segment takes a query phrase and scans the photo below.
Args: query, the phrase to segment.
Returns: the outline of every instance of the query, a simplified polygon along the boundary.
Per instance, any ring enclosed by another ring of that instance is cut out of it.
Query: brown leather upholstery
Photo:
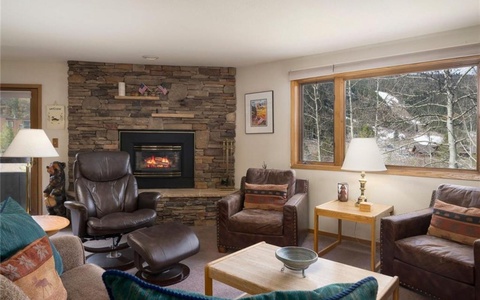
[[[381,263],[381,272],[389,276],[398,275],[402,285],[441,299],[480,299],[480,239],[476,240],[473,247],[433,236],[427,235],[433,211],[432,207],[435,199],[465,207],[480,207],[480,188],[443,184],[438,187],[432,194],[430,208],[410,213],[382,218],[381,223],[380,243]]]
[[[120,236],[140,228],[152,226],[156,219],[156,203],[160,198],[160,194],[151,192],[138,194],[136,180],[131,171],[129,153],[117,151],[100,151],[98,152],[86,152],[77,154],[74,164],[74,185],[76,201],[66,201],[65,206],[71,210],[71,221],[73,234],[79,237],[84,241],[91,239],[97,239],[115,236]]]
[[[218,210],[217,221],[217,245],[220,252],[224,252],[228,249],[240,249],[262,241],[279,246],[297,246],[301,244],[308,233],[308,180],[296,179],[295,170],[281,170],[250,168],[241,181],[241,189],[237,192],[222,198],[217,205]],[[282,211],[254,209],[243,209],[245,182],[255,184],[288,184],[287,195],[288,199]]]

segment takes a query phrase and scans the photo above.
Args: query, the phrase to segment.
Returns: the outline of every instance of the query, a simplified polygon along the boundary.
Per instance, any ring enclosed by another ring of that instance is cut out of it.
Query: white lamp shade
[[[358,171],[385,171],[387,170],[384,163],[382,155],[376,143],[375,138],[355,138],[351,140],[351,141],[344,161],[341,170]]]
[[[17,134],[12,142],[7,149],[3,155],[5,157],[31,157],[36,158],[45,157],[58,157],[59,155],[53,146],[45,132],[41,129],[21,129]]]

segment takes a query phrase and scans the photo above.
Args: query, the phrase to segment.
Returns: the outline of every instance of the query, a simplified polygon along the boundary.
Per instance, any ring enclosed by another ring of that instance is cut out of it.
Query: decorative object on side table
[[[275,251],[275,255],[277,259],[284,263],[284,267],[280,270],[283,272],[285,268],[296,271],[302,271],[302,275],[305,279],[305,271],[310,265],[318,260],[318,254],[314,251],[307,248],[294,246],[289,246],[280,248]]]
[[[21,129],[17,134],[12,142],[3,155],[5,157],[23,157],[27,159],[26,170],[26,212],[30,214],[32,201],[31,196],[31,169],[33,161],[33,158],[52,157],[57,157],[59,156],[45,132],[41,129]]]
[[[342,170],[357,171],[361,171],[360,188],[361,194],[356,203],[356,207],[362,202],[366,202],[367,200],[366,196],[364,195],[366,182],[365,175],[365,171],[385,171],[387,170],[384,163],[382,155],[376,143],[375,138],[355,138],[352,139],[342,166]]]
[[[342,182],[337,184],[338,198],[338,200],[344,202],[348,201],[348,183],[344,182]]]

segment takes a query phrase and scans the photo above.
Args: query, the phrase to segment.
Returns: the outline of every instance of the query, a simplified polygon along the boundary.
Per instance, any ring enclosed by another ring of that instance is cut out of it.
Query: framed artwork
[[[47,128],[50,129],[64,129],[65,127],[65,107],[60,105],[48,105],[47,108]]]
[[[251,93],[245,94],[245,116],[246,132],[247,134],[266,133],[273,133],[274,131],[273,99],[273,91],[264,91],[266,92]]]

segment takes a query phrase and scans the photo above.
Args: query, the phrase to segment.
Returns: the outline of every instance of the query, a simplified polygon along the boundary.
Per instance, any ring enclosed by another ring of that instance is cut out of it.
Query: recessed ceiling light
[[[153,61],[158,59],[160,57],[155,56],[143,55],[142,58],[147,59],[145,60]]]

